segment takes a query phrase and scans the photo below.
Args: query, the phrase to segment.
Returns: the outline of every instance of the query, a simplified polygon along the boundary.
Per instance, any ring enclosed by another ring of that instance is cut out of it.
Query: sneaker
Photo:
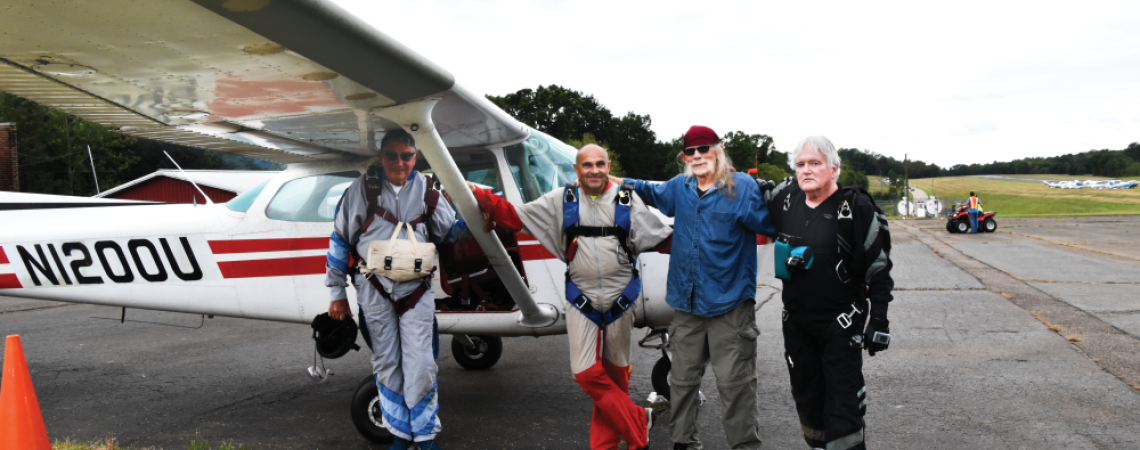
[[[641,449],[650,449],[650,433],[656,421],[659,411],[653,408],[645,408],[647,420],[646,434],[646,445]]]

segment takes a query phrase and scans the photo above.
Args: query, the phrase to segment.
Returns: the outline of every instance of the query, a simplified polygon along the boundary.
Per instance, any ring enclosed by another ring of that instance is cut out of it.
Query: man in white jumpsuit
[[[630,449],[648,448],[648,431],[652,424],[651,410],[636,406],[628,396],[630,372],[630,337],[634,316],[632,307],[640,288],[634,265],[637,255],[662,243],[671,235],[671,229],[631,191],[609,182],[609,160],[604,148],[588,144],[579,151],[574,165],[580,187],[558,188],[527,204],[517,207],[488,191],[469,184],[485,214],[500,227],[516,232],[522,230],[535,236],[544,247],[568,265],[567,291],[580,291],[580,295],[569,294],[566,312],[571,368],[574,378],[594,401],[590,440],[592,450],[615,449],[623,438]],[[577,217],[577,227],[565,222],[566,217]],[[623,222],[628,229],[618,227]]]
[[[377,275],[357,273],[349,267],[350,255],[357,261],[367,257],[371,241],[389,240],[398,223],[412,223],[416,242],[441,241],[448,239],[453,227],[462,228],[448,202],[439,200],[432,209],[427,198],[438,198],[438,192],[431,193],[430,178],[413,170],[417,159],[414,138],[402,129],[387,132],[382,141],[379,156],[384,170],[371,169],[347,188],[338,208],[327,261],[325,285],[331,288],[330,318],[340,320],[351,316],[346,295],[346,274],[351,272],[364,325],[362,331],[371,341],[373,371],[379,388],[381,409],[386,428],[396,437],[391,450],[405,450],[415,441],[421,450],[439,450],[434,440],[441,428],[438,416],[437,369],[433,354],[432,341],[435,306],[430,274],[424,278],[399,282]],[[397,238],[407,239],[406,227]],[[369,206],[369,196],[376,202]]]

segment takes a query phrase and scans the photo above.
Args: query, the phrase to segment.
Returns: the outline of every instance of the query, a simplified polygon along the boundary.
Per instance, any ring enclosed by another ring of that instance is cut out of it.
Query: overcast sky
[[[1140,139],[1140,2],[997,2],[993,1],[919,2],[832,2],[549,0],[410,1],[333,0],[454,74],[458,83],[477,93],[499,95],[552,83],[594,96],[617,116],[630,112],[650,115],[659,140],[675,138],[693,124],[708,125],[720,133],[734,130],[772,135],[779,150],[788,151],[804,136],[823,133],[839,147],[864,149],[902,159],[903,155],[944,166],[1081,152],[1092,149],[1120,149]]]

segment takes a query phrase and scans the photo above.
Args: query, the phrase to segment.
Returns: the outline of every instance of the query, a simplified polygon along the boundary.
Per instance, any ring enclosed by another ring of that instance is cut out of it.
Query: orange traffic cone
[[[0,378],[0,449],[39,450],[51,450],[50,444],[41,412],[18,335],[8,335],[6,341],[2,378]]]

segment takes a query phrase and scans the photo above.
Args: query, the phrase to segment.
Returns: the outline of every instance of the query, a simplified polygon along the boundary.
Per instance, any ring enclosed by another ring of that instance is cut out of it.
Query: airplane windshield
[[[269,179],[235,197],[224,205],[231,210],[237,212],[247,212],[252,204],[269,182]]]
[[[287,182],[280,188],[266,209],[266,216],[271,219],[295,222],[332,222],[335,217],[336,207],[347,188],[361,173],[354,171],[324,174],[301,178]]]
[[[574,148],[532,128],[529,136],[524,142],[503,148],[504,152],[513,176],[525,202],[529,202],[554,189],[576,181],[577,177],[573,167],[577,152]]]

